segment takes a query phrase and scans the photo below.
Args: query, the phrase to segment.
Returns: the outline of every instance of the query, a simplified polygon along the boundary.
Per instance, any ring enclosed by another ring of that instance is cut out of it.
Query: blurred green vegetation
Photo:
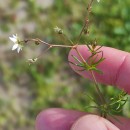
[[[34,129],[34,122],[37,114],[42,110],[51,107],[61,107],[69,109],[84,110],[86,106],[94,104],[89,99],[86,94],[89,94],[96,97],[94,86],[90,81],[79,76],[71,70],[68,64],[67,57],[69,50],[67,49],[53,49],[48,53],[44,54],[40,61],[34,65],[30,66],[26,63],[26,58],[32,58],[45,49],[41,46],[36,46],[26,47],[24,51],[19,54],[19,55],[11,51],[11,42],[7,40],[9,36],[16,33],[22,38],[39,38],[49,43],[66,44],[70,44],[65,39],[63,40],[57,35],[55,33],[53,29],[56,26],[63,28],[68,37],[74,41],[80,32],[86,14],[87,0],[54,0],[54,2],[48,6],[44,6],[44,2],[50,2],[44,0],[39,3],[35,0],[25,0],[21,1],[13,0],[12,1],[6,0],[7,4],[5,6],[0,6],[1,13],[0,14],[0,34],[1,32],[0,41],[1,50],[0,79],[0,94],[1,92],[0,101],[0,127],[4,130],[22,130],[20,129],[28,130]],[[90,35],[86,38],[83,35],[81,42],[82,45],[85,39],[88,43],[96,38],[99,44],[124,50],[129,52],[130,48],[129,44],[130,40],[130,7],[129,9],[130,1],[128,0],[111,0],[107,1],[103,0],[99,3],[95,1],[92,10],[92,14],[90,17],[91,24],[90,25]],[[118,91],[117,89],[110,86],[105,88],[102,84],[102,91],[109,97],[114,96]],[[120,114],[125,116],[130,117],[130,103],[128,102]],[[91,112],[93,110],[87,110]]]

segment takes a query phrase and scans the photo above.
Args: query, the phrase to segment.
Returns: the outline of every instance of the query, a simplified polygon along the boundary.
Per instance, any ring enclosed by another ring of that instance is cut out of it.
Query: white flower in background
[[[34,63],[38,60],[38,58],[34,58],[32,59],[28,59],[29,66],[30,65]]]
[[[100,2],[100,0],[97,0],[97,2]]]
[[[16,50],[17,49],[18,54],[22,49],[23,46],[21,45],[17,35],[18,34],[14,35],[11,37],[8,38],[14,43],[14,44],[12,48],[12,50]]]

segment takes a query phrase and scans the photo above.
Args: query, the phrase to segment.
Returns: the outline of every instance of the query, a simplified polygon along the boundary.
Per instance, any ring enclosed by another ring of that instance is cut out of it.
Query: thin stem
[[[38,38],[34,39],[28,39],[20,42],[24,42],[27,43],[32,41],[35,42],[40,43],[38,44],[42,43],[47,45],[50,46],[50,44],[41,40]]]
[[[93,71],[90,71],[94,82],[95,86],[97,90],[97,92],[102,103],[103,104],[106,102],[104,97],[101,91],[100,90],[97,82],[94,74]],[[86,64],[86,62],[78,50],[77,47],[75,49],[78,54],[80,57],[82,61],[82,62]]]
[[[80,53],[77,48],[77,44],[75,48],[74,48],[78,54],[84,64],[86,64],[86,62]]]
[[[79,35],[77,40],[77,44],[79,42],[82,34],[84,30],[88,23],[89,22],[85,22]]]
[[[39,44],[41,43],[47,45],[48,46],[47,49],[42,52],[39,56],[36,57],[39,58],[46,52],[50,49],[55,47],[68,48],[75,48],[77,46],[75,45],[71,46],[67,45],[61,45],[51,44],[41,40],[37,38],[35,39],[28,39],[20,42],[24,42],[27,43],[31,41],[35,42]]]
[[[76,45],[71,46],[67,45],[61,45],[51,44],[36,38],[37,39],[29,39],[25,40],[25,44],[26,43],[30,41],[41,43],[45,44],[46,45],[50,47],[48,48],[56,47],[69,48],[74,48],[75,46]]]
[[[87,27],[86,30],[88,33],[89,21],[89,16],[91,11],[93,0],[91,0],[89,4],[88,5],[87,9],[87,13],[85,21],[80,33],[77,39],[77,43],[78,43],[85,28],[86,27]]]
[[[101,103],[105,103],[105,100],[101,91],[100,90],[97,82],[94,74],[93,71],[90,71],[95,85],[97,90],[98,96],[99,94],[100,100],[103,102]],[[78,50],[76,46],[75,50],[76,48],[76,51],[80,57],[83,63],[87,63],[86,62]]]
[[[52,47],[56,47],[69,48],[73,48],[75,46],[63,45],[49,45]]]
[[[90,71],[94,82],[95,86],[97,90],[98,95],[99,95],[100,99],[104,105],[105,101],[106,102],[104,97],[101,91],[100,90],[97,82],[94,74],[93,71]]]
[[[104,97],[99,87],[94,74],[92,70],[90,70],[91,76],[92,74],[92,79],[95,85],[97,92],[98,95],[100,99],[101,103],[102,104],[106,104],[105,98]],[[81,59],[84,64],[88,64],[86,62],[80,53],[77,48],[77,45],[75,49]],[[107,117],[107,114],[103,112],[101,112],[101,116],[105,118]]]

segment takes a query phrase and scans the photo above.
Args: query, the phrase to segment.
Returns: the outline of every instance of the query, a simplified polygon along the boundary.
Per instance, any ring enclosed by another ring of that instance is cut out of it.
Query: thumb
[[[99,116],[95,115],[86,115],[82,117],[77,120],[73,125],[71,129],[72,130],[119,130],[119,128],[118,128],[113,124],[107,120]]]

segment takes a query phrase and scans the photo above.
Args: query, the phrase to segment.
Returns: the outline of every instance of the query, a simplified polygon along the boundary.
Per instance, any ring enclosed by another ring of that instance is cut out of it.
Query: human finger
[[[110,118],[111,122],[99,116],[91,114],[84,112],[71,110],[67,110],[58,108],[52,108],[43,111],[37,116],[36,123],[36,130],[87,130],[93,130],[98,128],[98,130],[109,130],[107,129],[114,130],[129,130],[130,128],[130,119],[122,117],[116,117],[119,121],[119,122],[116,120],[112,118],[111,119]]]
[[[48,109],[43,111],[39,113],[36,119],[36,130],[70,130],[70,128],[75,121],[80,117],[86,114],[85,112],[81,112],[72,110],[68,110],[56,108],[50,108],[52,109]]]
[[[101,83],[106,84],[117,86],[118,88],[123,89],[128,93],[130,93],[130,53],[119,50],[112,48],[103,46],[100,50],[103,51],[103,57],[106,59],[100,63],[97,67],[99,69],[104,73],[102,74],[95,72],[94,73],[97,81]],[[77,57],[81,62],[81,59],[76,50],[75,49],[71,49],[69,53],[68,60],[70,61],[70,65],[74,71],[75,71],[82,76],[86,78],[92,79],[90,72],[84,71],[78,71],[82,69],[81,67],[77,67],[76,65],[73,65],[78,62],[75,60],[73,56]],[[77,48],[79,52],[86,61],[87,59],[91,54],[87,46],[85,45],[79,45]],[[98,54],[99,56],[97,57],[100,57],[100,54]],[[71,63],[75,63],[73,64]]]

